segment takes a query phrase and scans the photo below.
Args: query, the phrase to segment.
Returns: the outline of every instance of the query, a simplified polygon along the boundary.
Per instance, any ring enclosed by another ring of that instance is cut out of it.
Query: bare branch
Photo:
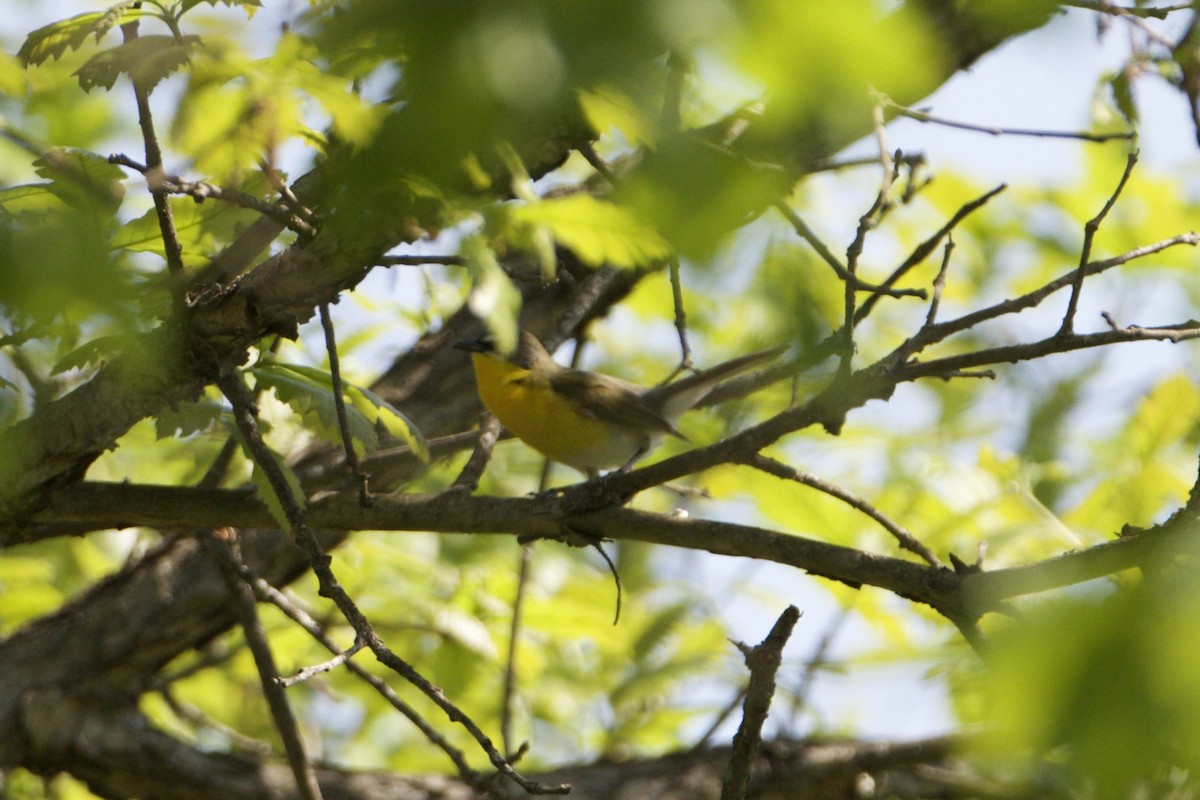
[[[258,616],[253,592],[242,580],[237,571],[241,561],[237,548],[237,535],[235,529],[226,528],[203,535],[203,540],[221,568],[241,622],[247,644],[254,658],[264,695],[281,738],[300,795],[303,800],[321,800],[322,794],[283,686],[279,682],[279,676],[266,632]]]
[[[321,595],[331,598],[361,639],[381,662],[419,689],[455,722],[463,725],[484,751],[497,771],[514,781],[531,794],[566,794],[570,786],[545,786],[521,776],[496,748],[479,726],[447,698],[441,690],[388,648],[358,607],[337,581],[331,569],[329,556],[325,554],[283,472],[262,439],[247,390],[236,373],[226,373],[217,383],[233,406],[235,420],[256,463],[264,473],[283,510],[292,533],[306,552],[318,580]]]
[[[911,254],[893,272],[881,285],[881,290],[876,292],[866,299],[858,310],[854,321],[857,325],[870,313],[876,303],[888,293],[882,289],[890,289],[906,274],[925,260],[962,220],[1008,187],[1004,183],[1000,185],[964,205],[936,232],[915,248]]]
[[[845,281],[851,281],[852,277],[840,260],[804,221],[795,210],[781,200],[773,205],[792,226],[796,233],[812,247],[826,264],[830,266],[838,277]],[[858,291],[879,293],[892,297],[912,296],[924,299],[926,295],[923,289],[903,289],[889,288],[854,279],[854,285]],[[871,159],[870,163],[877,164],[879,159]]]
[[[479,482],[491,456],[495,444],[500,435],[502,428],[500,421],[493,415],[485,412],[476,436],[475,445],[471,455],[454,481],[452,487],[459,490],[473,491],[478,488]]]
[[[1007,135],[1080,140],[1089,142],[1102,143],[1117,140],[1132,140],[1137,135],[1132,131],[1113,133],[1100,133],[1057,131],[1021,128],[992,127],[954,121],[932,115],[927,112],[898,105],[890,102],[888,108],[900,116],[906,117],[922,123],[930,123],[953,128],[996,136]]]
[[[690,345],[687,334],[687,316],[684,304],[680,274],[680,267],[678,258],[673,256],[669,262],[669,272],[672,295],[674,315],[674,323],[679,341],[681,354],[679,363],[676,369],[664,382],[671,380],[682,371],[693,368]]]
[[[985,321],[1010,314],[1014,314],[1037,306],[1049,296],[1061,289],[1074,284],[1078,279],[1079,269],[1064,274],[1040,287],[1020,296],[999,302],[994,305],[924,328],[907,343],[910,356],[931,344],[945,339],[954,334],[974,327]],[[1138,259],[1180,245],[1195,246],[1200,243],[1200,235],[1190,231],[1153,244],[1136,248],[1113,258],[1089,263],[1083,270],[1087,276],[1095,275]]]
[[[893,521],[882,512],[869,503],[836,486],[807,473],[800,471],[778,461],[759,454],[742,461],[749,466],[779,478],[805,485],[838,499],[874,520],[897,539],[901,547],[916,554],[932,566],[939,567],[944,566],[933,552],[908,531]]]
[[[356,654],[361,651],[363,646],[361,642],[356,641],[351,647],[334,655],[334,657],[318,664],[303,668],[296,675],[286,678],[281,677],[276,680],[283,688],[289,688],[294,685],[304,682],[317,675],[329,672],[343,665]]]
[[[752,766],[761,740],[761,729],[766,720],[775,689],[775,680],[782,658],[782,651],[802,613],[794,606],[787,606],[763,642],[752,648],[741,647],[751,674],[743,707],[743,720],[733,740],[732,749],[720,798],[724,800],[744,800]]]
[[[1129,16],[1141,18],[1167,19],[1171,13],[1194,8],[1194,3],[1181,3],[1173,5],[1153,7],[1147,6],[1123,6],[1101,0],[1059,0],[1060,5],[1090,10],[1115,16]]]
[[[464,780],[474,785],[480,777],[470,768],[463,753],[449,742],[408,704],[381,678],[354,661],[346,660],[345,665],[350,672],[369,685],[393,707],[413,723],[429,741],[443,751],[451,760]],[[357,639],[350,649],[343,651],[312,616],[291,600],[281,591],[263,579],[243,564],[239,568],[239,573],[244,581],[251,587],[260,601],[271,603],[333,654],[354,653],[363,645]]]
[[[466,263],[461,256],[410,255],[389,255],[378,259],[379,266],[419,266],[429,264],[433,264],[453,266],[462,266]]]
[[[933,325],[936,319],[945,285],[946,275],[954,245],[953,236],[948,234],[946,243],[944,247],[942,263],[933,283],[932,297],[924,325],[926,327]]]
[[[1100,226],[1117,201],[1127,182],[1138,160],[1138,152],[1134,150],[1129,153],[1124,171],[1115,189],[1101,210],[1085,224],[1084,237],[1080,255],[1079,266],[1076,271],[1068,304],[1059,333],[1066,336],[1072,332],[1079,299],[1087,272],[1086,266],[1089,262],[1094,238]]]
[[[278,222],[301,236],[313,237],[316,231],[305,219],[285,208],[241,191],[224,187],[204,181],[191,181],[153,169],[123,154],[114,154],[107,157],[110,163],[131,168],[143,174],[152,190],[173,194],[190,196],[199,204],[211,198],[256,211]]]
[[[320,303],[319,313],[323,331],[326,350],[330,364],[331,386],[337,418],[347,463],[352,473],[359,480],[360,492],[360,502],[365,505],[369,505],[371,501],[369,482],[371,476],[362,469],[355,451],[348,423],[335,332],[329,309],[329,303]]]

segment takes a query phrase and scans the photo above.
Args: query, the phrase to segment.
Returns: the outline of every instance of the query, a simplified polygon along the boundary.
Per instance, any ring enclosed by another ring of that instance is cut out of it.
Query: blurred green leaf
[[[0,52],[0,96],[6,95],[17,96],[24,94],[28,87],[28,78],[24,66],[20,60],[6,52]],[[5,128],[2,120],[0,120],[0,132]]]
[[[189,62],[193,49],[200,44],[200,37],[195,35],[180,37],[161,35],[143,35],[97,54],[91,58],[76,72],[81,88],[87,91],[98,86],[110,90],[120,74],[126,74],[137,84],[148,92],[172,72]]]
[[[481,236],[473,235],[464,239],[460,248],[472,279],[472,287],[467,302],[472,313],[482,320],[493,338],[499,352],[509,353],[516,347],[521,296],[501,266],[494,253]]]
[[[291,531],[292,527],[287,514],[267,475],[256,461],[251,476],[251,480],[258,496],[281,530]],[[299,478],[277,453],[271,450],[270,455],[278,469],[282,472],[291,494],[302,510],[306,505],[306,498]]]
[[[10,217],[33,214],[41,214],[63,210],[63,202],[59,194],[53,191],[50,183],[41,183],[8,187],[0,190],[0,214]]]
[[[101,11],[84,13],[46,25],[30,33],[17,53],[17,57],[27,64],[38,65],[49,59],[59,59],[67,49],[79,49],[90,35],[97,41],[113,27],[140,16],[144,13],[135,8],[141,4],[136,0],[124,0]]]
[[[989,720],[995,725],[988,749],[1014,762],[1025,754],[1033,764],[1045,757],[1062,764],[1098,798],[1127,798],[1149,790],[1169,764],[1194,771],[1200,768],[1200,689],[1194,681],[1194,665],[1200,653],[1192,630],[1200,608],[1200,598],[1190,566],[1169,570],[1163,579],[1107,596],[1046,603],[1011,626],[989,646],[989,674],[985,681]]]
[[[421,461],[428,463],[430,456],[426,440],[414,423],[398,409],[367,388],[344,384],[345,393],[352,406],[357,409],[368,418],[382,425],[393,436],[406,443]]]
[[[342,441],[336,406],[328,374],[314,368],[301,365],[266,362],[253,367],[250,371],[263,388],[273,389],[280,401],[290,406],[309,423],[318,434],[333,444],[342,445]],[[346,423],[351,439],[369,451],[378,450],[379,442],[373,422],[352,405],[346,405]]]
[[[51,375],[57,375],[72,369],[82,369],[91,365],[99,365],[125,351],[131,344],[136,345],[136,340],[128,335],[101,336],[91,340],[60,357],[51,370]]]
[[[223,4],[232,8],[241,7],[245,12],[248,18],[252,18],[257,9],[262,7],[262,0],[184,0],[180,3],[181,13],[184,13],[203,3],[206,3],[215,7],[219,4]]]
[[[123,317],[132,310],[129,304],[133,298],[128,275],[110,255],[105,244],[107,226],[104,220],[74,209],[65,209],[58,213],[26,213],[16,217],[0,217],[0,263],[5,264],[5,273],[0,283],[0,303],[11,313],[20,313],[42,322],[66,316],[101,314]]]
[[[183,262],[186,267],[202,267],[210,263],[212,256],[235,236],[260,217],[257,211],[240,207],[232,203],[210,199],[201,203],[189,197],[171,197],[170,201],[177,237],[182,249]],[[165,258],[166,253],[157,211],[151,207],[144,214],[127,222],[118,229],[109,242],[111,249],[154,253]]]
[[[280,400],[290,405],[299,413],[318,423],[323,436],[336,444],[342,444],[332,386],[332,377],[328,372],[303,365],[268,361],[250,370],[262,384],[274,389]],[[389,433],[407,444],[422,461],[429,461],[428,445],[419,430],[403,413],[368,389],[343,383],[344,398],[348,401],[345,408],[351,437],[369,451],[378,449],[380,442],[374,425],[379,424]]]
[[[58,194],[67,205],[87,211],[93,210],[103,214],[115,214],[121,205],[125,192],[123,183],[125,176],[123,171],[102,155],[75,148],[52,148],[33,162],[37,175],[51,180],[50,190]]]
[[[595,267],[606,265],[624,267],[647,266],[664,260],[672,253],[669,245],[651,226],[636,218],[629,210],[584,193],[576,193],[568,196],[543,200],[514,207],[510,213],[513,220],[522,224],[546,226],[558,242],[572,251],[584,262]]]
[[[158,440],[176,437],[186,437],[194,434],[207,432],[228,413],[219,403],[205,400],[191,403],[180,403],[173,407],[165,409],[157,414],[155,420],[155,433]]]

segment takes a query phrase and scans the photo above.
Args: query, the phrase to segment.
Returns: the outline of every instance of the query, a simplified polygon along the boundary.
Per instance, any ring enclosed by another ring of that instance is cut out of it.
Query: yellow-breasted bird
[[[516,436],[548,458],[594,476],[602,469],[627,469],[668,435],[684,438],[674,427],[679,417],[702,400],[716,384],[778,356],[786,347],[777,347],[746,355],[660,386],[648,388],[607,375],[564,367],[556,363],[536,337],[522,330],[516,351],[507,357],[498,353],[489,337],[456,343],[455,348],[471,352],[479,395],[485,406]]]

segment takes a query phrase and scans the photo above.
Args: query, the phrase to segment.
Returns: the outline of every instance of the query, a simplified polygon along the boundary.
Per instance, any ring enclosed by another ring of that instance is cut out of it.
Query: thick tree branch
[[[437,531],[485,534],[526,534],[549,538],[562,534],[567,523],[574,532],[600,537],[646,542],[765,560],[796,567],[814,575],[856,585],[872,585],[941,609],[971,609],[982,613],[1007,598],[1055,589],[1141,566],[1150,558],[1185,552],[1192,547],[1196,521],[1186,514],[1141,533],[1030,564],[998,570],[964,574],[752,526],[664,515],[623,508],[609,508],[568,517],[555,516],[545,499],[465,496],[460,493],[381,496],[372,508],[361,507],[353,490],[314,498],[306,515],[315,527],[403,531]],[[130,525],[167,526],[177,518],[215,527],[225,524],[266,525],[271,517],[250,492],[123,484],[85,483],[59,493],[38,519],[85,521],[100,528]]]
[[[208,752],[187,745],[153,728],[134,706],[113,707],[82,701],[45,689],[29,699],[30,721],[37,728],[39,746],[30,767],[48,776],[71,764],[71,772],[103,796],[138,797],[147,800],[211,800],[214,785],[220,787],[222,800],[295,800],[298,796],[286,765],[240,756]],[[889,797],[927,797],[941,785],[938,776],[925,772],[932,766],[946,767],[946,777],[965,782],[973,780],[949,761],[963,741],[952,736],[901,742],[769,742],[753,766],[750,788],[758,796],[785,789],[792,800],[813,800],[848,795],[865,774]],[[644,760],[628,760],[565,768],[538,775],[546,783],[571,783],[573,800],[717,800],[729,748],[714,748]],[[356,772],[318,767],[316,774],[323,795],[330,800],[469,800],[480,796],[466,781],[440,776],[404,776],[383,772]],[[515,800],[526,796],[514,784],[500,782],[490,787],[496,797]]]

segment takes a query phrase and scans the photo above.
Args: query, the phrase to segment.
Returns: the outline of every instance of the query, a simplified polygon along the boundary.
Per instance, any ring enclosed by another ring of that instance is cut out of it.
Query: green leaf
[[[520,223],[546,226],[560,243],[574,252],[581,260],[592,266],[609,265],[623,267],[646,266],[667,258],[671,252],[671,247],[652,226],[640,220],[626,209],[584,193],[544,200],[513,208],[511,214],[513,220]]]
[[[220,404],[205,400],[192,403],[181,403],[174,407],[165,409],[157,415],[155,421],[156,439],[161,440],[176,437],[184,437],[210,430],[214,424],[222,419],[226,412]]]
[[[345,79],[325,73],[312,62],[300,61],[295,65],[299,88],[315,99],[329,116],[332,129],[339,139],[352,145],[363,146],[372,140],[382,121],[384,109],[366,102],[360,94],[348,90]]]
[[[368,389],[343,382],[343,396],[348,402],[346,409],[349,421],[350,412],[356,412],[371,425],[371,439],[363,442],[370,449],[377,449],[378,441],[374,434],[374,424],[381,424],[392,435],[405,442],[422,461],[429,462],[428,444],[415,424],[404,414],[378,395]],[[329,372],[304,365],[274,362],[273,366],[298,375],[327,392],[332,402],[332,377]],[[334,408],[333,427],[336,427],[336,408]]]
[[[339,445],[343,444],[338,421],[336,406],[328,374],[310,367],[273,362],[257,365],[251,371],[262,386],[273,389],[280,401],[290,406],[314,426],[314,431],[330,442]],[[368,451],[378,450],[379,441],[373,422],[351,405],[346,406],[347,427],[352,440],[358,442]]]
[[[181,4],[181,14],[186,12],[203,3],[207,3],[214,7],[221,4],[231,7],[241,7],[245,12],[248,18],[252,18],[257,9],[262,7],[261,0],[184,0]]]
[[[1140,115],[1137,104],[1130,75],[1127,70],[1121,70],[1107,79],[1116,108],[1127,123],[1131,126],[1138,126]]]
[[[470,311],[483,321],[500,352],[511,352],[516,346],[521,296],[499,263],[494,253],[481,236],[473,235],[463,240],[460,249],[474,283],[467,301]]]
[[[124,0],[103,11],[88,12],[49,24],[30,33],[16,55],[27,65],[39,65],[50,59],[58,59],[69,49],[78,49],[90,35],[97,41],[115,25],[140,17],[145,13],[133,8],[139,0]]]
[[[234,236],[259,217],[258,212],[226,202],[211,200],[200,203],[189,197],[175,197],[170,199],[177,237],[182,247],[184,265],[190,267],[206,266],[209,262],[211,254],[230,241]],[[156,209],[151,208],[142,215],[126,223],[114,234],[109,243],[111,248],[155,253],[165,258],[165,250]],[[257,196],[259,186],[243,186],[243,191]],[[256,182],[261,182],[261,175]]]
[[[126,335],[111,335],[98,337],[72,350],[60,358],[53,366],[51,374],[57,375],[72,369],[82,369],[92,365],[99,365],[125,351],[132,344],[137,344],[133,337]]]
[[[0,215],[13,217],[30,214],[45,214],[63,211],[63,201],[52,189],[48,182],[38,184],[27,184],[0,189]]]
[[[258,463],[254,462],[251,479],[256,489],[258,495],[280,528],[291,531],[291,525],[280,500],[267,476]],[[275,451],[270,451],[271,458],[282,472],[292,495],[303,510],[306,504],[306,499],[299,478],[294,472]],[[243,440],[243,449],[245,445]]]
[[[5,52],[0,52],[0,95],[20,96],[24,94],[28,86],[28,78],[21,61]],[[0,130],[5,126],[0,122]]]
[[[81,88],[87,91],[98,86],[111,90],[120,74],[128,74],[133,81],[148,92],[168,75],[190,61],[192,51],[200,42],[200,37],[191,35],[180,38],[164,35],[146,35],[126,42],[114,48],[102,51],[91,58],[74,73],[78,78]]]
[[[108,161],[107,157],[81,149],[71,148],[53,148],[34,161],[35,172],[40,176],[51,180],[50,189],[71,207],[108,214],[115,214],[122,202],[125,192],[123,183],[125,175],[121,169]]]
[[[1132,456],[1148,462],[1160,459],[1167,448],[1180,445],[1193,433],[1197,418],[1200,414],[1200,391],[1187,375],[1177,374],[1168,378],[1154,388],[1140,403],[1126,430],[1125,445]]]
[[[404,414],[378,395],[366,388],[347,384],[343,384],[346,396],[353,406],[369,418],[374,417],[374,421],[382,425],[392,435],[405,442],[414,453],[426,464],[429,460],[429,452],[426,440],[415,424]]]
[[[583,90],[579,92],[580,105],[591,127],[602,134],[611,134],[618,130],[632,146],[648,145],[652,147],[656,144],[657,132],[651,122],[647,120],[642,111],[629,96],[617,89],[603,85],[591,91]]]

